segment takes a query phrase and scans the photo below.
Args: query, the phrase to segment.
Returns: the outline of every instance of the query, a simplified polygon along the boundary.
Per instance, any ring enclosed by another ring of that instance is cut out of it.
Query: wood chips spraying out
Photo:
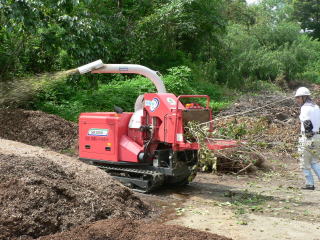
[[[9,81],[1,84],[0,89],[0,107],[16,106],[25,101],[29,100],[36,92],[40,90],[45,86],[64,79],[68,76],[77,73],[77,69],[70,69],[72,70],[61,71],[54,73],[47,73],[35,76],[36,77],[23,78]]]

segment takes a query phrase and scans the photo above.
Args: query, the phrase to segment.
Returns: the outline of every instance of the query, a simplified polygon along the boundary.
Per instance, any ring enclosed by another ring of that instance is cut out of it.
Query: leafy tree
[[[320,0],[295,0],[294,3],[294,15],[301,23],[301,27],[306,31],[312,36],[319,39],[320,37]]]
[[[100,15],[97,7],[97,3],[91,0],[81,2],[76,0],[61,0],[57,2],[46,0],[42,1],[38,0],[23,0],[19,1],[7,0],[0,0],[1,23],[0,28],[0,38],[2,51],[6,53],[0,59],[6,67],[2,68],[2,73],[0,77],[5,78],[7,72],[20,70],[22,73],[31,72],[35,72],[52,71],[77,66],[99,58],[107,60],[112,57],[108,49],[118,40],[117,35],[112,33],[116,26],[109,20],[116,15],[116,11],[112,9],[105,15]],[[12,56],[7,60],[6,55]]]
[[[257,16],[259,16],[259,20],[261,21],[265,21],[267,20],[270,24],[274,24],[275,25],[284,21],[288,22],[293,20],[292,19],[293,10],[292,1],[294,0],[262,0],[259,4],[254,7],[258,12],[257,12]]]
[[[161,4],[149,15],[139,20],[135,32],[135,38],[133,50],[132,60],[143,64],[147,64],[152,67],[157,67],[163,70],[175,65],[179,65],[197,60],[203,61],[207,61],[215,57],[214,49],[218,48],[220,35],[224,33],[225,22],[221,14],[222,1],[218,0],[174,0],[167,3]]]
[[[319,58],[317,53],[319,42],[312,40],[300,32],[300,25],[291,18],[292,9],[290,2],[282,0],[265,0],[258,5],[250,7],[255,13],[255,21],[249,28],[244,22],[229,24],[227,30],[227,34],[224,38],[224,50],[219,59],[222,63],[218,70],[219,74],[218,78],[221,84],[227,81],[228,86],[238,87],[242,87],[247,80],[254,81],[260,80],[275,81],[282,79],[288,82],[292,80],[306,77],[313,78],[316,76],[315,67],[311,63],[317,62]],[[307,68],[311,70],[307,74],[303,74]]]
[[[228,20],[232,22],[232,23],[243,24],[248,28],[255,23],[256,19],[256,13],[252,7],[248,7],[248,6],[245,0],[226,0],[226,6],[224,10]]]

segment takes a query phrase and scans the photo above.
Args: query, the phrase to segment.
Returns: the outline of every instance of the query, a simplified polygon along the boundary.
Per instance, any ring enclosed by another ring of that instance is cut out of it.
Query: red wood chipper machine
[[[165,184],[188,184],[190,176],[194,174],[193,170],[198,161],[199,143],[186,141],[184,134],[186,124],[190,121],[194,121],[202,123],[211,121],[212,115],[209,106],[210,98],[205,95],[183,95],[178,97],[171,93],[167,93],[161,77],[154,71],[144,66],[131,64],[104,64],[99,60],[78,68],[79,73],[83,74],[88,72],[95,73],[131,73],[143,75],[154,83],[158,93],[146,93],[137,98],[133,112],[124,112],[118,107],[115,112],[103,112],[81,113],[79,119],[79,158],[83,161],[98,166],[126,185],[138,191],[147,192]],[[218,140],[207,144],[209,148],[213,150],[237,146],[235,141]],[[180,98],[207,98],[207,103],[205,107],[198,104],[192,104],[182,105]]]

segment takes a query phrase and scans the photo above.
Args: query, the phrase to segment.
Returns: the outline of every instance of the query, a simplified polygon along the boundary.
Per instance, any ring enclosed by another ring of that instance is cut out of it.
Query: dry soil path
[[[260,173],[259,176],[217,176],[210,174],[198,174],[194,182],[188,186],[181,189],[167,190],[163,190],[151,196],[145,197],[152,201],[153,198],[164,202],[157,204],[164,209],[172,209],[172,211],[167,210],[163,217],[167,224],[176,224],[223,235],[238,240],[250,240],[254,239],[265,240],[277,240],[281,239],[299,240],[303,239],[314,240],[320,240],[320,211],[319,207],[320,197],[320,182],[318,185],[318,189],[314,191],[301,191],[299,188],[303,181],[296,163],[294,163],[284,166],[285,171],[276,172]]]

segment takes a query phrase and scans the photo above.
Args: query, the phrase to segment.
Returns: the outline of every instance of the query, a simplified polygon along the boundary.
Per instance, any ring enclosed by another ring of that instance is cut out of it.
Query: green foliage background
[[[122,108],[126,111],[133,111],[134,104],[137,97],[141,94],[151,92],[155,92],[156,90],[152,82],[141,76],[129,79],[126,76],[116,75],[110,83],[100,83],[96,89],[91,89],[80,87],[78,89],[68,86],[67,80],[58,81],[39,92],[36,97],[37,101],[33,102],[33,108],[39,109],[43,111],[59,115],[69,120],[76,121],[79,114],[86,111],[114,111],[114,106],[118,106]],[[226,100],[223,100],[220,87],[212,83],[207,82],[197,85],[192,80],[190,68],[182,66],[169,69],[167,74],[162,77],[168,91],[177,95],[188,94],[201,94],[205,93],[211,96],[212,100],[212,107],[216,109],[228,103]],[[219,100],[219,104],[215,103],[214,100]]]
[[[229,95],[227,89],[234,91],[260,90],[256,88],[269,88],[273,83],[286,87],[292,83],[307,80],[320,83],[320,54],[318,9],[320,5],[320,0],[261,0],[259,4],[249,5],[243,0],[95,0],[0,0],[0,90],[6,91],[11,82],[26,76],[31,77],[37,74],[71,69],[101,58],[105,63],[132,63],[144,65],[162,73],[169,91],[179,95],[189,93],[208,94],[214,100],[212,104],[217,109],[225,106],[227,101],[221,97]],[[144,92],[154,91],[153,86],[141,77],[110,75],[70,76],[47,84],[30,99],[20,104],[20,107],[39,109],[60,115],[68,119],[75,120],[78,113],[82,111],[112,111],[115,104],[131,111],[136,96]],[[269,84],[260,84],[262,81]]]

